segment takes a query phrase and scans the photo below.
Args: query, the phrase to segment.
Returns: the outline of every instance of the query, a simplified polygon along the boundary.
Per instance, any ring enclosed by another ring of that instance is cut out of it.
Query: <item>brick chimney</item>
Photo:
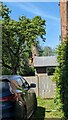
[[[35,58],[33,57],[38,56],[38,53],[37,46],[33,46],[32,49],[32,57]]]
[[[32,49],[32,63],[33,65],[35,56],[38,56],[38,49],[36,45],[34,46],[33,44]]]

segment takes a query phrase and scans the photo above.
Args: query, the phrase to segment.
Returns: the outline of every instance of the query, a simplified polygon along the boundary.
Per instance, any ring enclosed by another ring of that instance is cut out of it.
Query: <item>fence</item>
[[[39,75],[28,77],[23,77],[30,83],[28,84],[33,83],[37,84],[36,85],[36,88],[34,88],[37,96],[39,96],[43,98],[53,98],[54,96],[54,91],[56,87],[55,81],[54,83],[51,79],[52,77],[53,76],[49,76],[45,74],[37,74]]]

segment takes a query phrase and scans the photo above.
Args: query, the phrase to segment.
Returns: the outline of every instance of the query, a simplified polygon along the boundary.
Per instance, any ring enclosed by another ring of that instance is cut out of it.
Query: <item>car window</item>
[[[19,90],[19,86],[21,88],[23,84],[22,79],[20,77],[16,77],[18,78],[15,78],[15,80],[11,80],[11,89],[12,93],[15,93],[18,88]]]
[[[11,91],[12,93],[16,93],[16,91],[19,85],[17,81],[16,80],[12,80],[11,83]]]
[[[23,84],[24,88],[28,88],[29,86],[28,82],[24,79],[23,80]]]
[[[11,86],[12,90],[10,90],[14,93],[15,93],[17,89],[22,89],[23,88],[24,89],[29,88],[29,85],[27,81],[23,78],[24,79],[17,77],[19,78],[14,78],[16,79],[11,81]]]
[[[14,79],[18,82],[19,86],[22,86],[23,83],[21,78],[17,77],[19,78]]]

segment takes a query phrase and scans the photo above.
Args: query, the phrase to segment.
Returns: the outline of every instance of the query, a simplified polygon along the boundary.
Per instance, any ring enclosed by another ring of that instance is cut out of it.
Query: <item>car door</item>
[[[32,100],[32,93],[30,87],[28,83],[24,78],[20,77],[15,77],[15,80],[12,80],[11,84],[12,82],[13,92],[18,92],[20,88],[20,90],[23,92],[20,93],[22,100],[24,100],[26,104],[27,112],[27,116],[31,117],[29,116],[31,115],[33,111],[32,110],[33,101]]]
[[[23,96],[24,94],[24,99],[26,103],[27,108],[27,112],[28,116],[32,114],[33,110],[33,106],[32,108],[33,104],[32,95],[33,97],[33,95],[29,85],[27,81],[23,78],[23,83],[24,91]]]

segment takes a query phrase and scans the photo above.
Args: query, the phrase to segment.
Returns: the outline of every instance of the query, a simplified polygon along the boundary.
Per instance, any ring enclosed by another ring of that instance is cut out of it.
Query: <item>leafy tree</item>
[[[41,45],[40,47],[39,43],[37,46],[38,50],[38,54],[39,56],[43,56],[43,49]]]
[[[43,19],[39,16],[37,16],[32,19],[27,18],[24,16],[20,17],[18,21],[12,20],[9,15],[10,11],[11,12],[7,6],[2,3],[0,5],[2,9],[1,8],[2,24],[2,49],[3,47],[2,52],[2,60],[3,70],[3,74],[5,74],[5,69],[8,70],[8,74],[10,70],[10,74],[23,74],[24,72],[25,66],[29,66],[29,61],[28,63],[30,56],[31,58],[31,47],[32,45],[36,45],[38,42],[37,38],[38,38],[39,35],[41,37],[44,42],[45,40],[44,35],[46,34],[45,29],[45,20],[41,20]],[[28,69],[27,70],[28,72]]]
[[[51,56],[52,54],[52,48],[48,46],[45,46],[43,50],[43,56]]]
[[[52,51],[52,55],[55,55],[53,56],[57,55],[56,48],[53,48]]]
[[[44,48],[39,45],[38,46],[38,50],[39,56],[51,56],[56,55],[56,49],[52,49],[51,47],[47,46],[44,47]]]

